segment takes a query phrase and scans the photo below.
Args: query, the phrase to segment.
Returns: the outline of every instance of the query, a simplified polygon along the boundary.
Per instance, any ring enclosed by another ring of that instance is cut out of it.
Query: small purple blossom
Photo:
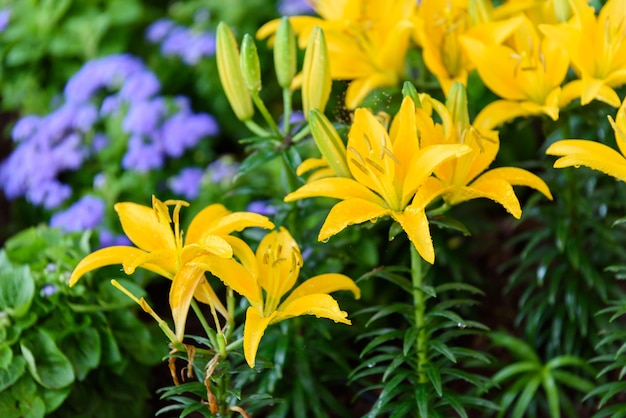
[[[159,19],[152,24],[148,29],[146,33],[146,37],[148,41],[154,44],[161,43],[161,52],[165,57],[175,56],[180,57],[184,63],[191,66],[195,65],[204,57],[214,56],[216,51],[216,40],[215,33],[210,31],[202,31],[176,24],[172,21],[168,19]],[[202,14],[196,14],[197,22],[205,22],[210,15]]]
[[[175,193],[182,196],[188,200],[193,200],[198,197],[203,176],[204,176],[204,170],[197,167],[188,167],[182,169],[177,176],[170,178],[168,182],[169,188]]]
[[[171,157],[180,157],[185,150],[195,146],[204,137],[215,135],[218,131],[218,127],[214,118],[206,114],[195,114],[185,111],[181,111],[171,116],[163,125],[162,130],[162,145],[166,154]]]
[[[279,13],[284,16],[291,16],[307,14],[314,14],[315,12],[309,1],[305,0],[280,0],[277,6]]]
[[[10,21],[10,17],[11,11],[8,7],[4,9],[0,10],[0,32],[3,32],[7,27]]]
[[[67,209],[63,211],[55,213],[50,220],[50,226],[54,228],[60,228],[67,232],[80,231],[87,229],[92,229],[98,226],[102,221],[104,217],[105,205],[101,199],[91,195],[86,195],[72,205]]]
[[[129,138],[127,151],[122,160],[122,166],[124,169],[133,170],[139,172],[147,172],[153,169],[158,169],[162,167],[164,163],[164,158],[161,146],[160,145],[151,140],[140,135],[134,135]]]
[[[152,23],[146,30],[146,38],[149,42],[154,44],[159,42],[163,40],[173,28],[175,24],[171,19],[165,18],[161,18]]]
[[[124,235],[115,234],[112,232],[104,228],[99,231],[100,248],[103,248],[113,246],[129,246],[133,243]]]
[[[215,183],[219,183],[224,181],[228,182],[231,181],[236,174],[239,168],[239,164],[234,161],[232,157],[228,156],[223,156],[208,165],[208,169],[211,174],[211,180]]]
[[[263,215],[268,216],[276,215],[277,211],[275,207],[270,204],[269,201],[256,200],[249,203],[247,207],[247,211],[248,211]]]
[[[160,123],[167,113],[167,108],[163,99],[159,97],[151,100],[138,101],[131,104],[122,124],[123,129],[126,133],[138,135],[149,135],[158,130]]]
[[[43,297],[49,297],[53,295],[59,291],[59,287],[53,284],[45,284],[41,289],[39,294]]]

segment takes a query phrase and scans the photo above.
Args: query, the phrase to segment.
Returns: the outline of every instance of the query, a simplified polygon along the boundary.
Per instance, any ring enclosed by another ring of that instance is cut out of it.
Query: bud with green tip
[[[309,114],[309,122],[312,134],[316,144],[322,155],[328,164],[333,170],[337,176],[341,177],[352,178],[349,168],[346,161],[346,148],[332,124],[319,109],[312,109]]]
[[[323,111],[329,98],[332,84],[330,73],[330,64],[326,42],[322,29],[316,26],[311,33],[305,53],[303,68],[302,95],[303,109],[305,116],[309,116],[311,109],[319,109]]]
[[[245,34],[241,46],[241,55],[240,57],[242,74],[247,88],[251,92],[257,92],[261,90],[261,77],[260,64],[256,46],[253,39],[249,34]]]
[[[227,24],[220,22],[217,28],[217,42],[216,55],[219,77],[228,100],[234,112],[239,120],[244,121],[250,120],[254,113],[254,109],[250,93],[247,88],[241,69],[239,52],[237,43],[233,34]]]
[[[415,87],[410,81],[405,81],[402,88],[402,93],[403,97],[410,97],[414,103],[414,104],[416,108],[420,108],[421,106],[421,102],[419,98],[419,95],[416,88]]]
[[[274,44],[274,65],[277,78],[279,85],[283,88],[290,88],[292,82],[297,70],[297,56],[296,35],[287,17],[283,17],[276,32]]]
[[[469,117],[467,95],[465,86],[459,82],[455,82],[452,86],[447,96],[445,105],[451,115],[454,124],[459,134],[470,126],[470,121]]]

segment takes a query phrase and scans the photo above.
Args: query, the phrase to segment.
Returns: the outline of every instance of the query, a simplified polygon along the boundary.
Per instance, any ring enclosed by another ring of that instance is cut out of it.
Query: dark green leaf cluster
[[[113,417],[117,414],[116,402],[128,402],[128,412],[137,417],[144,416],[149,412],[150,385],[148,375],[151,366],[158,362],[162,354],[155,347],[155,333],[133,315],[128,301],[107,282],[100,282],[99,286],[81,285],[71,289],[66,285],[72,267],[89,249],[88,234],[62,234],[58,231],[42,227],[26,230],[7,241],[5,249],[0,252],[0,417],[15,417],[72,416]],[[128,286],[137,287],[131,281]]]

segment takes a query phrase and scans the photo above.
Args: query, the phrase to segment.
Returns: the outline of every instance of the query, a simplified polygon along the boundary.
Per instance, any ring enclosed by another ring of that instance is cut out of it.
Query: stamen
[[[385,172],[384,168],[368,157],[367,159],[366,157],[366,162],[369,164],[382,174],[386,173]]]

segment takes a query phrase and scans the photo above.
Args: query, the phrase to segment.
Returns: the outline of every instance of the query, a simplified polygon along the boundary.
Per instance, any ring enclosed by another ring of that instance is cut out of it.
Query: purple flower
[[[306,14],[311,14],[315,13],[315,12],[309,1],[303,0],[280,0],[277,6],[277,8],[280,14],[286,16],[290,16]]]
[[[214,56],[216,51],[216,34],[209,32],[203,33],[191,33],[189,37],[188,44],[186,48],[180,51],[180,55],[182,59],[186,64],[191,66],[195,65],[204,57]]]
[[[144,71],[137,72],[129,76],[124,83],[119,93],[122,98],[131,101],[145,100],[160,91],[160,83],[155,74],[146,70]]]
[[[101,223],[104,217],[105,205],[101,199],[91,195],[86,195],[72,205],[64,211],[58,212],[53,215],[50,221],[50,226],[54,228],[60,228],[67,232],[80,231],[87,229],[93,229]]]
[[[188,200],[194,200],[199,196],[201,182],[204,175],[204,170],[197,167],[188,167],[182,169],[177,176],[170,178],[168,182],[169,188],[175,193],[182,196]]]
[[[146,172],[154,169],[158,169],[162,167],[164,163],[164,158],[161,147],[156,143],[149,139],[138,135],[132,135],[128,141],[128,148],[122,160],[122,168],[142,172]]]
[[[41,289],[39,294],[43,297],[49,297],[55,294],[59,289],[59,287],[53,284],[45,284]]]
[[[223,156],[218,159],[210,164],[209,164],[208,168],[211,174],[211,180],[215,183],[219,183],[223,181],[231,181],[236,174],[239,168],[239,164],[234,161],[232,157],[228,156]]]
[[[132,103],[124,119],[122,127],[126,133],[141,135],[149,135],[157,130],[162,119],[166,115],[167,109],[164,101],[161,97],[150,100],[140,101]]]
[[[146,39],[151,43],[155,44],[161,41],[165,38],[175,25],[175,24],[171,19],[165,18],[161,18],[154,22],[147,28],[146,33]]]
[[[46,209],[54,209],[61,205],[66,199],[70,197],[72,192],[71,187],[55,180],[50,180],[38,184],[37,187],[32,187],[27,190],[25,194],[26,199],[31,203],[37,205],[42,206]]]
[[[207,114],[194,114],[184,111],[180,111],[166,120],[162,128],[162,142],[163,148],[166,154],[171,157],[180,157],[186,149],[193,147],[204,137],[214,135],[218,132],[218,127],[214,118]]]
[[[177,56],[181,58],[186,65],[195,65],[204,57],[209,57],[215,55],[216,43],[216,38],[214,32],[203,31],[199,31],[179,25],[172,25],[167,31],[159,40],[155,41],[150,40],[154,43],[161,41],[161,53],[165,56]],[[165,24],[156,22],[160,24],[154,30],[160,35],[165,32],[161,26]],[[151,32],[150,35],[155,35]]]
[[[100,249],[101,248],[113,246],[129,246],[133,243],[124,235],[119,235],[112,232],[102,227],[99,232]]]
[[[41,122],[41,117],[34,115],[28,115],[18,120],[12,131],[12,136],[14,141],[19,141],[27,138],[33,135],[37,130]]]
[[[11,10],[7,8],[0,10],[0,32],[3,32],[7,27],[9,23],[10,19]]]
[[[253,201],[249,203],[247,207],[247,211],[253,212],[259,214],[268,216],[275,215],[277,212],[276,208],[270,205],[268,201],[264,201],[256,200],[258,201]]]

